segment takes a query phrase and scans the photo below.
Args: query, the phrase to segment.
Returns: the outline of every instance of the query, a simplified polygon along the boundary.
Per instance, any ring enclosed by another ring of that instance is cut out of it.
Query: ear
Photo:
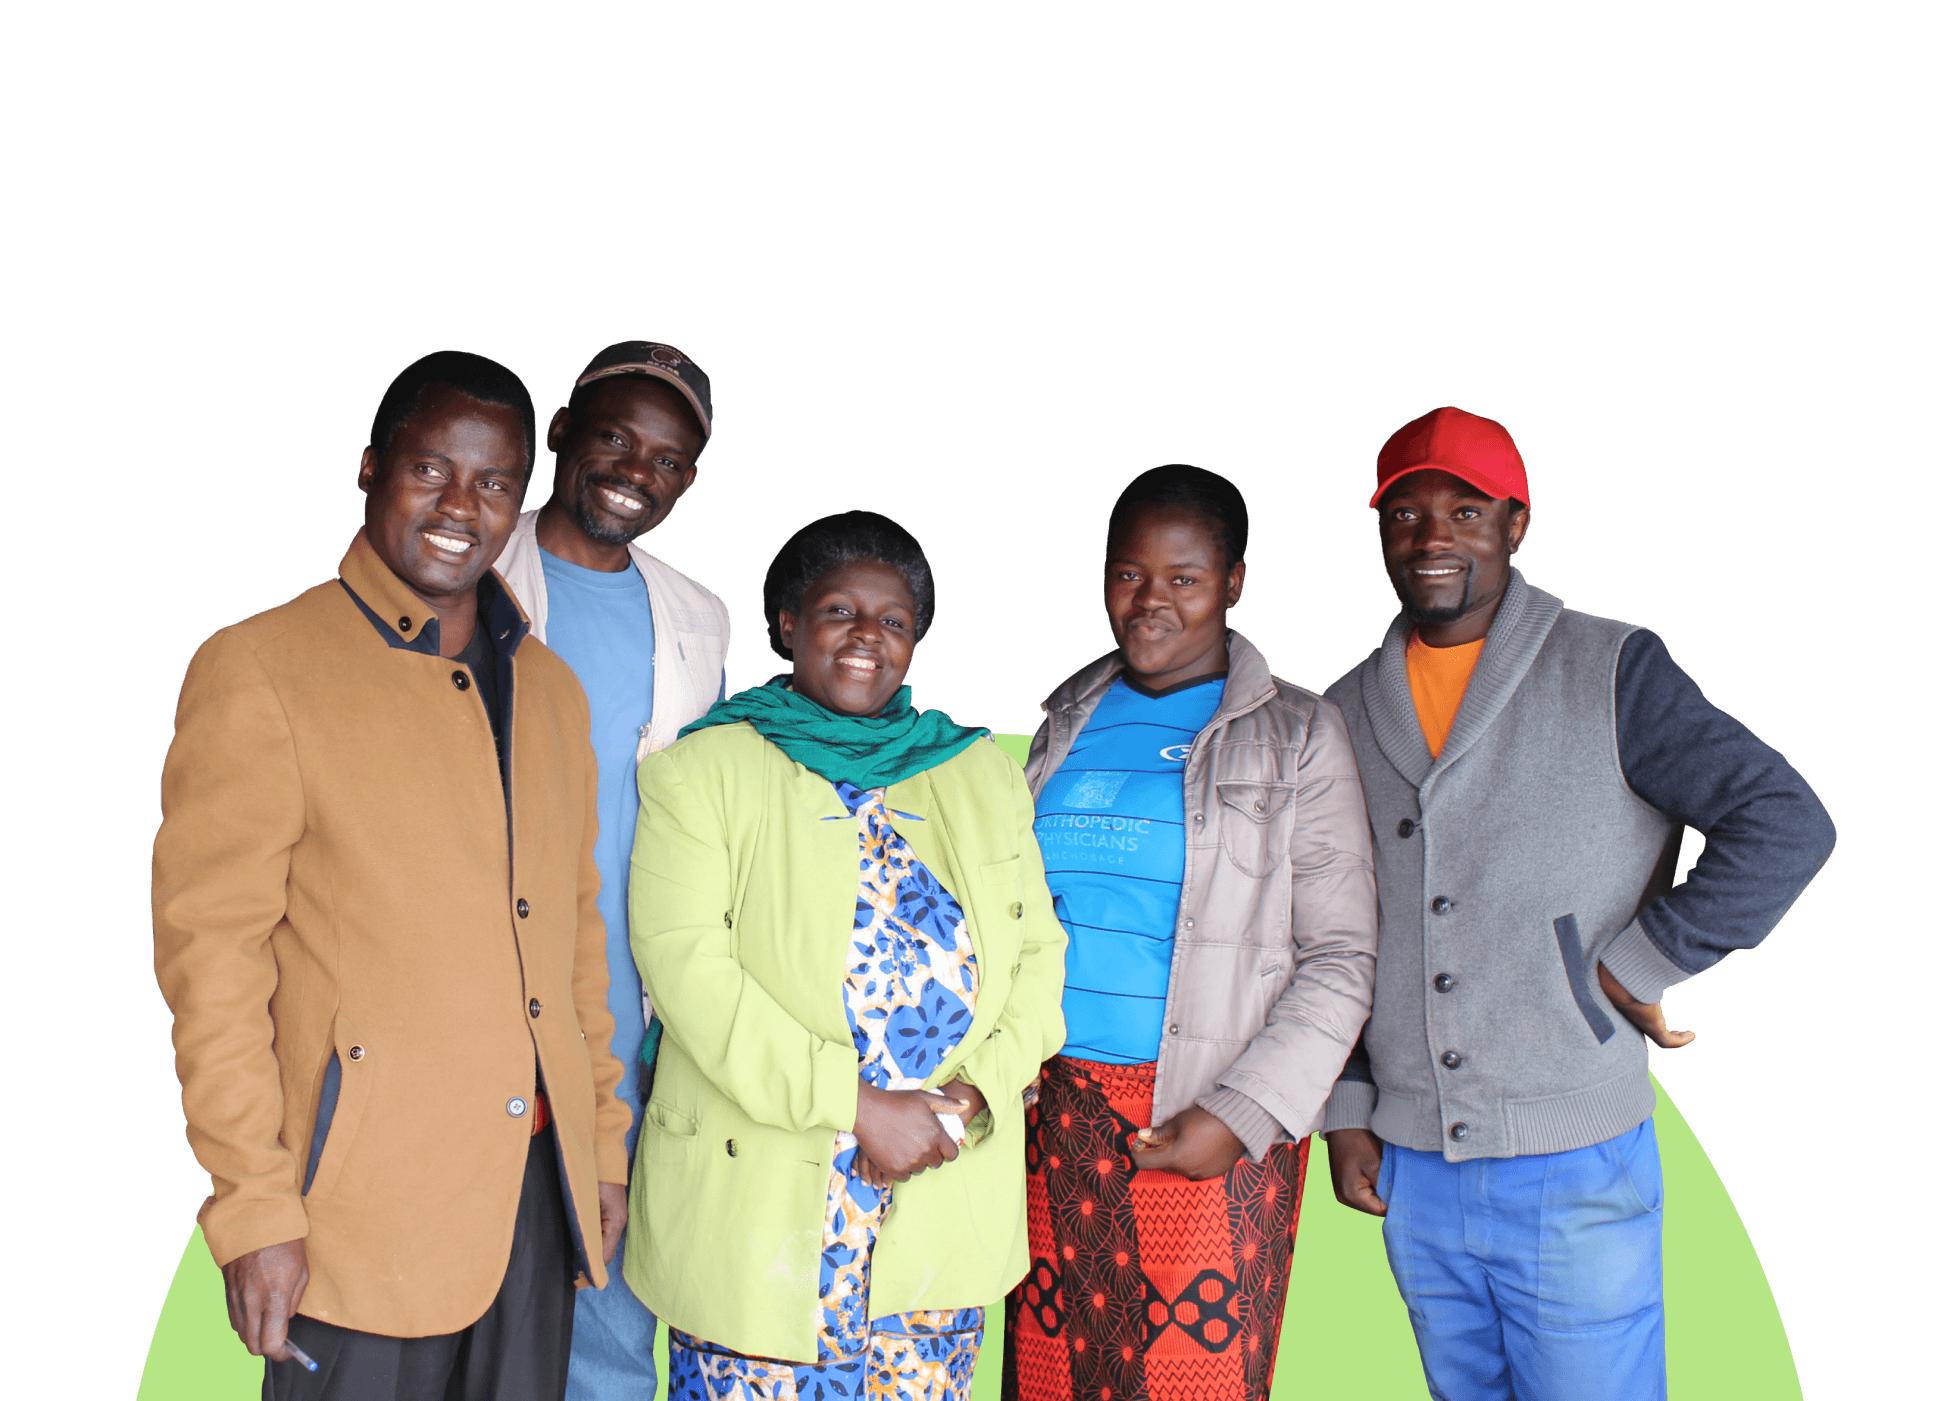
[[[379,465],[379,459],[374,446],[366,446],[361,456],[357,482],[360,490],[368,494],[375,480]]]
[[[778,614],[777,627],[783,646],[790,652],[794,652],[794,635],[798,617],[793,613],[782,609]]]
[[[551,420],[546,434],[546,445],[548,450],[557,453],[566,439],[571,427],[571,415],[568,407],[561,407],[556,411]]]
[[[1510,523],[1508,537],[1510,555],[1516,554],[1523,540],[1530,521],[1530,509],[1526,506],[1515,514]]]
[[[1246,571],[1246,563],[1242,560],[1231,569],[1228,576],[1225,603],[1227,609],[1237,605],[1242,595]]]

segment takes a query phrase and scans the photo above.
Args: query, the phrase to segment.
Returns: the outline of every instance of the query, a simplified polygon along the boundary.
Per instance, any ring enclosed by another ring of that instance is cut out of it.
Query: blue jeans
[[[1431,1395],[1438,1401],[1658,1401],[1666,1397],[1661,1236],[1663,1185],[1652,1120],[1613,1139],[1569,1152],[1448,1163],[1442,1156],[1386,1144],[1377,1193],[1388,1205],[1383,1231],[1389,1261],[1412,1322]]]
[[[625,1234],[623,1230],[603,1290],[580,1289],[575,1298],[571,1347],[565,1401],[652,1401],[658,1378],[653,1352],[656,1318],[630,1289],[621,1271],[625,1253]],[[650,1093],[651,1073],[648,1069],[641,1102],[635,1105],[633,1126],[627,1137],[628,1158],[631,1162],[646,1093]]]

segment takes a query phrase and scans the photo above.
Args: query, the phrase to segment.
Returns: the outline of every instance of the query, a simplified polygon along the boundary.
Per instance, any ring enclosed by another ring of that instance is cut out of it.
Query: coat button
[[[348,1051],[348,1057],[353,1061],[359,1061],[365,1056],[365,1048],[360,1045],[352,1045]]]
[[[1167,1034],[1176,1035],[1179,1033],[1179,1026],[1176,1022],[1167,1026]]]
[[[1451,1139],[1458,1141],[1464,1140],[1468,1137],[1470,1130],[1466,1123],[1458,1121],[1450,1126],[1448,1132]]]
[[[1010,907],[1010,914],[1013,919],[1021,919],[1023,912],[1023,906],[1021,902],[1013,902]]]
[[[1193,817],[1194,824],[1202,824],[1204,820],[1203,814],[1195,813]]]
[[[542,1004],[536,997],[531,999],[528,1004],[529,1015],[536,1020],[540,1015],[542,1010]]]
[[[406,616],[401,616],[398,621],[399,630],[402,632],[407,632],[411,629],[412,621],[410,617]]]
[[[1195,923],[1193,919],[1187,918],[1184,922],[1183,928],[1189,932],[1195,928]]]
[[[454,671],[451,675],[452,684],[461,692],[469,689],[471,684],[470,676],[463,669]]]
[[[1256,801],[1254,805],[1254,811],[1263,813],[1265,810],[1264,802]]]
[[[1462,1056],[1458,1053],[1451,1050],[1444,1053],[1440,1059],[1443,1066],[1451,1070],[1459,1068],[1463,1062]]]
[[[530,907],[526,899],[522,897],[517,900],[515,908],[519,918],[523,919],[529,916]]]
[[[521,1117],[526,1113],[528,1106],[527,1101],[522,1097],[515,1096],[507,1101],[506,1108],[508,1115],[515,1118]]]
[[[1410,819],[1405,818],[1400,820],[1397,827],[1397,835],[1403,839],[1411,838],[1416,828],[1416,824]]]
[[[1447,914],[1453,907],[1453,902],[1445,896],[1438,896],[1431,901],[1431,908],[1435,914]]]
[[[731,1138],[726,1141],[725,1147],[728,1157],[734,1157],[738,1156],[738,1148],[735,1140]]]
[[[1433,980],[1433,985],[1436,991],[1443,993],[1450,991],[1456,984],[1456,979],[1448,974],[1442,973],[1436,975]]]

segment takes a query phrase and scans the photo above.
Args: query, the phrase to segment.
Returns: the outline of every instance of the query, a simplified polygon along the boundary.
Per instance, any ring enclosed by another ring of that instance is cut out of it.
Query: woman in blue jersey
[[[1268,1397],[1310,1134],[1370,1009],[1376,924],[1369,828],[1351,745],[1339,710],[1319,696],[1275,679],[1260,652],[1225,624],[1245,584],[1246,504],[1230,481],[1199,468],[1171,465],[1138,476],[1114,505],[1107,533],[1104,600],[1117,648],[1072,677],[1049,698],[1027,767],[1049,887],[1068,936],[1064,1046],[1041,1071],[1026,1136],[1032,1272],[1008,1300],[1006,1396],[1021,1401],[1206,1401]]]

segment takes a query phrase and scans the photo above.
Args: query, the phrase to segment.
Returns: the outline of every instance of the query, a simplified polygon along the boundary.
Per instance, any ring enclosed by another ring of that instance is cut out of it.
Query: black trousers
[[[507,1270],[494,1302],[473,1325],[456,1333],[422,1338],[395,1338],[343,1328],[300,1315],[290,1320],[289,1337],[319,1365],[313,1374],[294,1360],[266,1363],[262,1401],[561,1401],[565,1391],[574,1313],[573,1249],[564,1204],[554,1129],[549,1126],[531,1141]]]

